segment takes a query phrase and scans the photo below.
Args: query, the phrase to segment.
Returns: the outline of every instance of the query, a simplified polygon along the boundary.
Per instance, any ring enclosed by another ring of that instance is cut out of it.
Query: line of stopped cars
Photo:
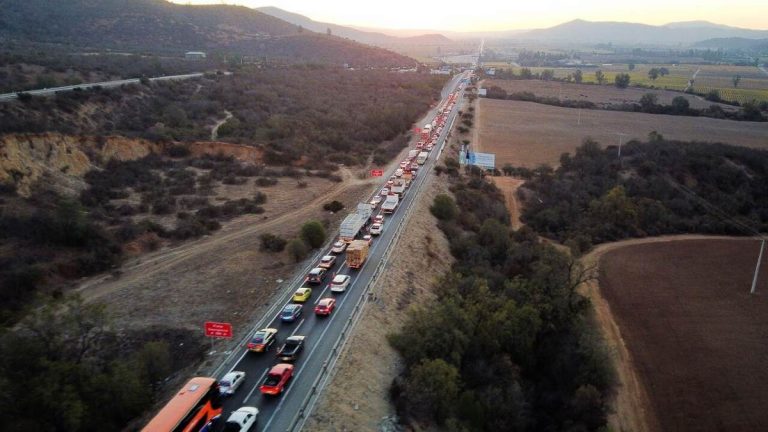
[[[323,256],[318,264],[307,274],[304,284],[294,292],[290,302],[279,313],[280,322],[292,323],[301,319],[305,306],[311,299],[314,287],[322,286],[331,274],[328,288],[331,294],[318,300],[314,308],[315,316],[328,317],[332,315],[336,307],[335,295],[345,293],[351,284],[351,275],[333,272],[334,267],[359,269],[366,260],[373,237],[383,234],[385,224],[383,214],[372,215],[373,211],[381,205],[381,213],[389,214],[394,213],[400,198],[414,179],[435,144],[445,122],[447,114],[455,102],[455,93],[441,109],[437,118],[421,130],[421,139],[414,150],[410,151],[406,160],[402,161],[380,192],[370,202],[358,205],[357,212],[349,215],[341,225],[339,240],[333,244],[328,255]],[[269,369],[259,389],[265,397],[279,396],[284,392],[294,374],[294,363],[304,348],[306,336],[291,334],[276,351],[277,363]],[[256,407],[245,406],[233,412],[225,424],[225,431],[248,431],[254,426],[259,412]],[[278,329],[270,327],[256,331],[247,345],[249,351],[263,355],[278,345]],[[231,371],[220,380],[219,386],[222,396],[232,396],[245,380],[245,371]],[[346,252],[346,261],[340,264],[340,256]]]

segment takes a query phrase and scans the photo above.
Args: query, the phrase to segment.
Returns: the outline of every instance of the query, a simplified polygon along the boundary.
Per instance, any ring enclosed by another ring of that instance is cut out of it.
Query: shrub
[[[309,248],[303,240],[299,239],[294,239],[289,241],[286,246],[289,253],[297,263],[304,259],[309,251]]]
[[[327,202],[323,205],[323,209],[334,213],[339,211],[343,209],[344,205],[340,202],[336,200],[329,202]]]
[[[263,251],[276,252],[280,252],[284,250],[288,241],[276,235],[265,233],[260,236],[261,245],[259,249]]]
[[[278,182],[278,180],[274,178],[260,177],[255,180],[255,184],[262,187],[275,186]]]
[[[188,147],[181,145],[171,145],[167,150],[167,156],[174,158],[181,158],[188,157],[191,153]]]
[[[313,249],[321,247],[324,243],[326,239],[326,234],[325,229],[321,223],[317,221],[309,221],[304,224],[301,229],[301,238]]]
[[[449,196],[445,194],[440,194],[435,197],[433,204],[430,208],[431,213],[440,220],[444,221],[453,220],[458,213],[458,209],[454,200]]]

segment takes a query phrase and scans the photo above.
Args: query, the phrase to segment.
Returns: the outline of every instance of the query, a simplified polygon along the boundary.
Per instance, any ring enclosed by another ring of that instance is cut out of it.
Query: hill
[[[755,38],[768,37],[768,31],[737,28],[700,21],[667,24],[662,26],[656,26],[636,23],[618,22],[594,22],[582,20],[575,20],[549,28],[533,30],[519,35],[520,38],[541,40],[592,43],[610,42],[621,44],[667,45],[690,44],[707,39],[733,37]]]
[[[714,38],[701,41],[694,44],[693,46],[699,48],[708,48],[733,50],[758,51],[768,52],[768,38],[760,39],[753,39],[738,37],[733,37],[729,38]]]
[[[390,45],[396,43],[435,44],[445,44],[453,42],[448,38],[439,34],[416,34],[411,36],[405,37],[390,35],[377,31],[369,31],[336,24],[315,21],[305,16],[275,7],[268,6],[257,8],[256,10],[309,30],[320,33],[325,33],[328,29],[334,35],[351,39],[363,43],[377,45]]]
[[[240,6],[220,5],[195,6],[174,4],[163,0],[102,0],[97,2],[86,0],[73,0],[60,3],[54,9],[47,0],[26,0],[22,2],[5,0],[0,0],[0,38],[4,39],[91,48],[178,54],[190,50],[199,50],[257,56],[276,56],[292,62],[347,63],[362,66],[415,65],[415,60],[384,50],[365,46],[349,41],[300,29],[295,25],[252,9]]]

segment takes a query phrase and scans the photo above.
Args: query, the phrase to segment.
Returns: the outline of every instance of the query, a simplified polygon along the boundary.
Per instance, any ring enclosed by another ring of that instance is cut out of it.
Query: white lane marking
[[[291,379],[293,383],[297,382],[299,377],[305,368],[317,348],[321,345],[320,341],[324,339],[326,333],[331,326],[331,324],[338,314],[331,314],[331,316],[322,332],[311,350],[302,363],[302,365]],[[290,385],[286,390],[282,396],[280,401],[267,422],[263,429],[265,431],[269,430],[269,426],[274,418],[276,413],[279,411],[285,401],[288,397],[288,395],[294,386]],[[345,295],[336,307],[340,309],[344,302],[349,297]]]
[[[330,284],[326,284],[325,288],[323,290],[319,295],[314,303],[316,306],[319,302],[323,297],[322,297],[326,291],[330,286]]]
[[[247,400],[251,397],[253,393],[260,385],[264,377],[267,373],[269,369],[270,368],[265,368],[265,369],[252,388],[245,398],[243,399],[242,404],[246,404]]]
[[[292,332],[290,335],[290,336],[294,336],[295,334],[301,326],[305,321],[305,318],[302,318],[298,325],[296,327]]]

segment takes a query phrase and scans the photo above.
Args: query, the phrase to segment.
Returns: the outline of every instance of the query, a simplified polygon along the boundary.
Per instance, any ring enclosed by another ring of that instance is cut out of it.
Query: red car
[[[332,313],[335,308],[336,300],[332,298],[323,298],[314,309],[316,315],[328,316]]]
[[[281,363],[274,366],[268,373],[264,382],[260,387],[261,393],[265,395],[278,395],[282,393],[293,374],[294,366],[291,364]]]

